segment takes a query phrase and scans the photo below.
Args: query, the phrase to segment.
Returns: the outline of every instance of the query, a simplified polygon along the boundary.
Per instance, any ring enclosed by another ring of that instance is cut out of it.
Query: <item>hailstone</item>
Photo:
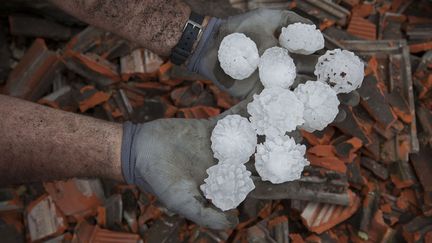
[[[293,83],[296,76],[296,68],[293,60],[286,49],[279,47],[273,47],[266,50],[261,57],[258,64],[259,72],[259,76],[261,81],[265,88],[279,87],[282,88],[289,88]]]
[[[276,184],[300,179],[302,172],[305,166],[310,164],[304,156],[306,149],[305,145],[296,144],[294,139],[288,136],[284,135],[282,136],[278,136],[271,138],[266,138],[266,142],[257,146],[257,152],[255,155],[255,167],[263,181],[269,181]]]
[[[211,147],[215,157],[220,161],[224,161],[228,160],[237,163],[244,163],[248,161],[251,155],[255,152],[255,148],[257,143],[257,136],[255,131],[248,119],[237,115],[229,115],[219,120],[212,132],[211,139]]]
[[[253,101],[247,105],[247,112],[251,115],[250,120],[252,125],[259,135],[273,136],[282,135],[288,132],[295,130],[296,128],[304,123],[303,115],[304,109],[303,104],[296,96],[293,92],[287,89],[277,88],[270,88],[262,90],[261,94],[253,96]]]
[[[318,81],[324,82],[330,85],[336,93],[348,93],[360,87],[362,83],[364,76],[364,63],[352,52],[345,50],[337,49],[332,50],[328,50],[323,56],[319,57],[315,69],[314,73],[317,77]]]
[[[290,52],[307,55],[311,54],[320,49],[324,48],[324,38],[320,30],[316,29],[315,25],[306,24],[302,23],[294,23],[282,28],[281,33],[279,37],[279,42],[282,47],[286,48]]]
[[[255,188],[254,184],[251,178],[250,179],[251,172],[247,171],[246,167],[242,164],[228,162],[224,162],[213,166],[207,169],[208,177],[204,180],[205,184],[202,184],[200,187],[206,198],[211,200],[214,205],[224,211],[235,208],[246,198],[247,194]]]
[[[241,33],[233,33],[226,36],[222,41],[219,47],[218,54],[218,58],[221,67],[227,75],[231,76],[233,79],[242,80],[250,76],[256,69],[258,65],[259,59],[259,55],[257,47],[254,41],[245,35]]]
[[[299,84],[297,88],[294,91],[298,99],[303,103],[304,107],[304,118],[305,122],[302,126],[303,129],[309,132],[312,132],[316,130],[322,130],[329,124],[333,121],[338,113],[338,109],[339,101],[336,93],[331,87],[324,83],[315,81],[308,81],[304,84]]]

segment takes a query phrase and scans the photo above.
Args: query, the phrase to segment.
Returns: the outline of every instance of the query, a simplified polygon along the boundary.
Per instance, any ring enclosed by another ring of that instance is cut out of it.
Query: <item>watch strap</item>
[[[171,62],[177,65],[181,65],[187,60],[191,53],[193,47],[202,29],[202,25],[204,18],[204,16],[191,12],[189,19],[185,25],[182,35],[178,43],[173,49],[171,53]]]

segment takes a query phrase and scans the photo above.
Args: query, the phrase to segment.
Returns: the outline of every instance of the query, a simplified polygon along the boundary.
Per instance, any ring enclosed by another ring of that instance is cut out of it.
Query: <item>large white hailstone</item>
[[[206,198],[211,200],[214,205],[224,211],[235,208],[246,198],[247,194],[255,188],[255,186],[251,178],[251,172],[247,171],[246,167],[242,164],[228,162],[224,162],[213,166],[207,169],[208,177],[204,180],[205,184],[202,184],[200,187]]]
[[[288,132],[295,130],[297,126],[302,125],[304,121],[303,116],[304,109],[303,104],[296,96],[293,92],[287,89],[277,88],[271,88],[269,89],[265,89],[258,95],[254,95],[254,100],[247,105],[247,112],[251,115],[250,120],[252,125],[259,135],[273,136],[282,135]]]
[[[285,135],[271,138],[266,138],[266,142],[263,144],[259,144],[257,148],[257,152],[255,156],[255,165],[256,169],[263,181],[269,181],[275,184],[291,181],[299,179],[305,166],[310,164],[304,156],[306,149],[305,145],[296,144],[294,139]]]
[[[258,65],[259,71],[259,76],[261,81],[265,88],[279,87],[282,88],[289,88],[293,83],[296,76],[296,68],[293,60],[286,49],[279,47],[273,47],[266,50],[261,57]]]
[[[237,115],[229,115],[219,120],[212,132],[211,139],[211,147],[214,153],[214,157],[221,161],[228,160],[237,163],[244,163],[248,161],[251,155],[255,152],[255,148],[257,143],[257,136],[255,131],[248,119]]]
[[[306,24],[302,23],[294,23],[282,28],[281,33],[279,37],[279,42],[281,46],[287,49],[291,52],[300,54],[307,55],[311,54],[320,49],[324,48],[324,38],[320,30],[316,29],[315,25]]]
[[[348,93],[360,87],[362,83],[364,76],[364,63],[352,52],[345,50],[337,49],[332,50],[328,50],[323,56],[319,57],[317,64],[316,64],[314,73],[317,77],[318,81],[324,82],[331,86],[333,90],[337,93]]]
[[[303,102],[304,108],[304,118],[305,122],[302,126],[303,129],[309,132],[312,132],[316,130],[321,130],[323,129],[334,120],[338,112],[339,101],[336,93],[331,87],[324,83],[315,81],[308,81],[304,84],[299,84],[294,92],[299,100]]]
[[[254,41],[249,38],[245,35],[241,33],[233,33],[224,37],[221,43],[218,52],[218,59],[222,68],[226,74],[237,80],[242,80],[250,76],[256,69],[258,65],[259,59],[259,55],[257,47]]]

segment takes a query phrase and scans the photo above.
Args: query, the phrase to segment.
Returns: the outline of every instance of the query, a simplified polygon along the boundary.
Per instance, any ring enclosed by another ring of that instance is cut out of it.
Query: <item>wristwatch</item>
[[[202,25],[205,17],[193,12],[191,12],[189,19],[186,23],[183,30],[182,36],[177,44],[172,50],[170,58],[171,62],[177,65],[181,65],[187,60],[191,53],[195,43],[202,31],[203,27]]]

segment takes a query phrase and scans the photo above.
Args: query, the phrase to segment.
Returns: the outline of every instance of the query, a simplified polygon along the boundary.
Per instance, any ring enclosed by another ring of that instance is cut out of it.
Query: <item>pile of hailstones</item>
[[[234,33],[227,36],[222,41],[218,51],[218,58],[221,66],[225,73],[237,80],[242,80],[250,76],[258,66],[260,79],[265,89],[258,95],[254,95],[252,102],[248,104],[247,110],[250,115],[249,119],[236,115],[230,115],[218,121],[211,135],[211,147],[215,157],[220,163],[207,169],[208,176],[201,188],[206,198],[211,200],[214,205],[224,211],[237,207],[255,187],[251,178],[251,173],[246,168],[244,163],[248,162],[251,155],[255,153],[255,167],[262,180],[277,184],[299,179],[305,166],[310,165],[305,156],[306,147],[296,143],[294,139],[285,134],[299,128],[309,132],[323,129],[334,120],[338,112],[339,101],[337,97],[337,93],[348,93],[360,87],[364,76],[364,64],[354,53],[344,50],[337,49],[328,51],[318,59],[314,73],[317,77],[317,81],[308,81],[303,84],[299,84],[293,91],[289,89],[293,83],[296,76],[296,67],[289,53],[308,55],[324,47],[324,38],[320,31],[313,25],[294,23],[283,29],[279,38],[280,47],[277,46],[267,49],[260,58],[255,42],[241,33]],[[257,135],[265,135],[265,142],[257,145]]]

